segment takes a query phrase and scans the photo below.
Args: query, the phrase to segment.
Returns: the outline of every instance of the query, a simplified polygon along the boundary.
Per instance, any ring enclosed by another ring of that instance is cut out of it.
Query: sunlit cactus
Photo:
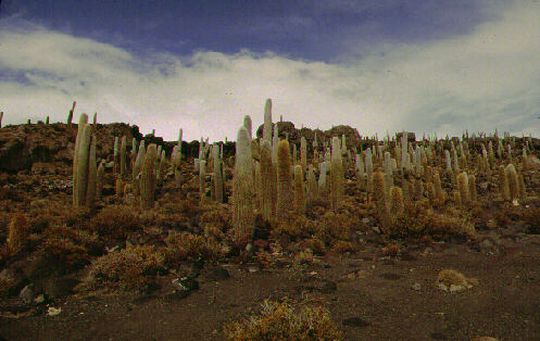
[[[301,137],[300,152],[300,162],[302,169],[303,172],[306,172],[307,168],[307,142],[304,136]]]
[[[238,243],[245,243],[251,238],[254,225],[254,207],[253,200],[254,192],[253,163],[251,153],[251,149],[249,133],[245,127],[241,127],[238,132],[236,144],[236,156],[233,183],[233,225],[235,229],[235,238]]]
[[[96,192],[96,200],[101,200],[102,196],[103,189],[104,183],[105,168],[104,161],[101,161],[98,168],[97,169]]]
[[[342,158],[342,153],[340,141],[338,137],[333,137],[332,142],[332,150],[330,167],[329,186],[329,190],[328,194],[329,196],[331,207],[335,210],[341,206],[342,200],[344,193],[344,170]]]
[[[222,203],[224,202],[224,183],[223,164],[220,153],[220,149],[218,144],[214,143],[212,150],[213,160],[213,175],[214,197],[215,201]]]
[[[401,188],[396,186],[392,186],[390,190],[390,212],[393,217],[401,216],[404,212],[405,207],[404,206],[404,201],[403,192]]]
[[[460,194],[462,204],[467,206],[470,202],[470,198],[469,181],[468,183],[469,178],[466,172],[462,172],[458,174],[456,178],[458,190]]]
[[[477,202],[477,196],[476,179],[475,175],[471,174],[468,177],[468,185],[470,194],[469,197],[472,202],[475,203]]]
[[[244,118],[243,125],[246,129],[248,132],[248,134],[251,142],[252,139],[252,121],[250,116],[249,115],[245,115]]]
[[[264,117],[263,136],[263,140],[267,141],[271,146],[272,142],[272,103],[271,99],[267,99],[265,104],[264,113]]]
[[[508,183],[510,198],[511,202],[519,199],[519,180],[515,166],[511,163],[506,166],[504,171],[506,180],[504,180]]]
[[[82,114],[79,119],[78,132],[76,139],[73,163],[73,206],[78,207],[86,206],[92,208],[94,203],[96,180],[97,175],[95,139],[92,135],[92,126],[88,124],[88,115]]]
[[[301,165],[296,165],[294,168],[294,207],[296,212],[300,214],[306,213],[305,212],[306,203],[305,200],[304,176],[304,174]]]

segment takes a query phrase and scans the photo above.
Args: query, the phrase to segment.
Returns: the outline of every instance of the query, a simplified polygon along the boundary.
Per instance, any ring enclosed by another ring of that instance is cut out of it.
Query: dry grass
[[[23,250],[28,240],[29,234],[29,226],[28,221],[26,217],[23,213],[18,212],[13,215],[8,226],[8,230],[7,245],[9,254],[14,255],[18,253]]]
[[[103,209],[90,220],[88,224],[89,229],[98,233],[101,237],[108,238],[115,240],[121,240],[125,239],[129,232],[132,232],[142,228],[143,220],[133,208],[128,206],[119,206],[110,206]]]
[[[203,258],[209,260],[218,260],[224,257],[229,252],[229,248],[225,244],[221,243],[214,239],[186,232],[170,232],[165,241],[168,247],[168,258],[173,264],[186,259],[192,259]]]
[[[228,323],[224,327],[224,331],[225,337],[229,340],[241,341],[244,340],[344,340],[343,334],[334,323],[328,310],[323,307],[303,307],[295,310],[292,305],[286,302],[280,303],[265,301],[262,305],[262,310],[260,315],[250,317],[240,321]]]

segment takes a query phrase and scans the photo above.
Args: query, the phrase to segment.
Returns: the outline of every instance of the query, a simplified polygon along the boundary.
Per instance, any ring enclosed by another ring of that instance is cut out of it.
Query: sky
[[[362,136],[404,130],[429,133],[459,135],[467,128],[469,132],[498,130],[540,136],[540,0],[505,1],[501,0],[406,1],[322,0],[257,1],[197,0],[176,1],[108,0],[0,0],[0,111],[5,111],[4,124],[25,122],[29,117],[34,121],[50,116],[52,121],[64,121],[72,101],[77,100],[76,114],[97,112],[100,123],[125,122],[138,125],[145,134],[156,128],[156,134],[175,141],[179,127],[187,140],[208,137],[212,140],[233,139],[246,114],[251,115],[255,127],[262,123],[265,98],[273,99],[274,122],[281,116],[299,126],[327,129],[334,125],[347,124],[357,128]]]

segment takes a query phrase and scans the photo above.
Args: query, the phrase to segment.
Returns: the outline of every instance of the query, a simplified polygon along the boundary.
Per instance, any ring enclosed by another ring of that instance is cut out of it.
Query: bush
[[[229,251],[227,246],[218,242],[214,239],[186,232],[170,232],[165,241],[168,247],[169,256],[169,260],[174,263],[186,259],[193,259],[202,258],[210,260],[217,260],[223,258]]]
[[[128,233],[142,228],[143,221],[133,208],[128,206],[110,206],[104,208],[91,219],[89,223],[89,229],[96,232],[103,237],[107,237],[118,240],[122,240],[125,239]]]
[[[153,280],[153,276],[163,269],[165,257],[159,250],[152,246],[133,246],[122,250],[110,253],[97,259],[92,263],[87,280],[87,284],[92,288],[103,286],[113,289],[130,290],[144,290]]]
[[[8,226],[8,235],[7,242],[8,250],[10,255],[14,255],[23,250],[28,240],[29,234],[29,228],[28,221],[26,217],[23,213],[15,213],[12,218]]]
[[[331,318],[329,311],[322,307],[304,307],[301,309],[294,309],[288,302],[280,303],[265,301],[262,305],[262,309],[261,314],[241,321],[228,323],[224,327],[224,331],[225,337],[229,340],[241,341],[242,340],[344,340],[343,334],[337,327]]]

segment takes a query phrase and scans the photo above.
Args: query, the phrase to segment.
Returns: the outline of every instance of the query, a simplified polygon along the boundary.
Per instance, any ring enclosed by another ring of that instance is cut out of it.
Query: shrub
[[[43,239],[39,249],[49,260],[59,263],[63,269],[68,269],[81,266],[88,263],[90,259],[89,253],[93,253],[98,250],[98,239],[96,235],[85,231],[67,227],[65,226],[55,226],[47,228],[43,234]]]
[[[90,230],[97,232],[101,236],[109,237],[115,239],[125,239],[129,231],[130,232],[141,228],[143,224],[143,220],[139,216],[132,207],[126,206],[110,206],[104,208],[91,219],[89,225]]]
[[[159,250],[152,246],[133,246],[122,250],[110,253],[97,259],[92,263],[87,280],[87,284],[92,288],[96,288],[103,285],[112,289],[131,290],[144,290],[153,280],[153,276],[163,269],[165,258],[163,254]]]
[[[300,309],[294,309],[288,302],[280,303],[265,301],[262,305],[262,310],[260,315],[239,321],[229,323],[224,326],[224,331],[225,337],[229,340],[241,341],[242,340],[344,340],[343,334],[334,323],[328,310],[323,307],[304,307]]]
[[[202,258],[210,260],[217,260],[224,257],[228,252],[228,247],[225,245],[218,242],[214,239],[186,232],[170,232],[165,241],[168,247],[169,257],[169,261],[177,262],[186,259],[193,259]]]
[[[8,235],[7,242],[8,250],[11,255],[15,255],[22,250],[27,242],[29,235],[29,228],[28,221],[26,217],[23,213],[15,213],[12,218],[8,226]]]

